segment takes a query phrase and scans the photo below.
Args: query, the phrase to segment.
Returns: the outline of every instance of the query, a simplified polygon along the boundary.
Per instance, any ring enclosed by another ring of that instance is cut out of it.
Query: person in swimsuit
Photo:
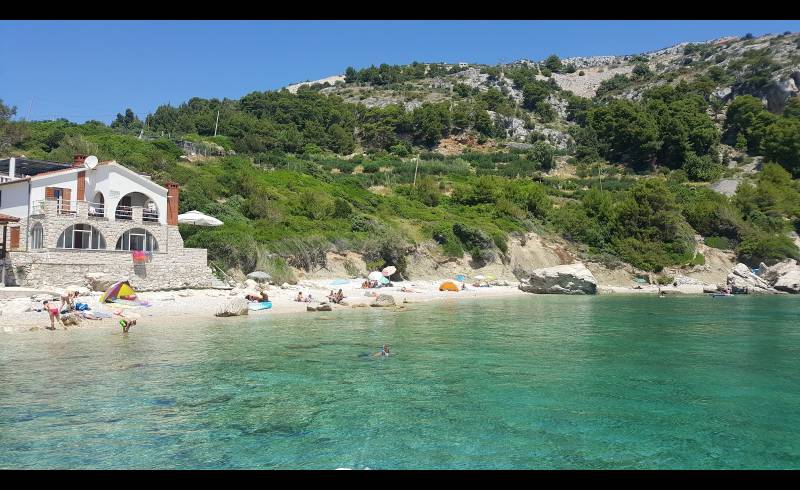
[[[372,354],[372,357],[388,357],[390,354],[389,349],[389,345],[385,344],[382,346],[382,350],[376,353]]]
[[[123,319],[125,318],[119,320],[120,324],[123,328],[123,333],[128,333],[130,327],[136,325],[137,321],[134,319]]]
[[[43,303],[44,308],[48,311],[49,316],[51,325],[50,329],[55,331],[55,320],[57,319],[59,323],[63,326],[63,322],[61,321],[59,308],[53,303],[51,303],[47,300],[44,300]]]

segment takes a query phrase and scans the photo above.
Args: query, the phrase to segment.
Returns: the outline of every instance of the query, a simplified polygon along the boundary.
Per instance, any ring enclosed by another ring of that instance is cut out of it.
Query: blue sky
[[[800,21],[0,21],[0,99],[18,108],[18,117],[36,120],[62,117],[79,122],[92,119],[108,122],[129,106],[142,117],[162,103],[178,104],[194,96],[238,98],[250,92],[276,89],[294,82],[317,79],[343,72],[349,64],[357,68],[382,63],[401,64],[413,61],[496,63],[524,58],[537,60],[554,53],[562,56],[630,54],[657,49],[685,41],[701,41],[729,35],[761,34],[800,30]]]

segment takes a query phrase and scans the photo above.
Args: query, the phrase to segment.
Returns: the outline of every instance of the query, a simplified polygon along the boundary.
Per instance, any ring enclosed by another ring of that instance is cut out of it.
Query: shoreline
[[[295,314],[312,315],[329,312],[306,311],[309,305],[317,306],[331,290],[337,291],[342,288],[345,297],[344,304],[331,304],[333,311],[356,310],[362,308],[372,309],[370,305],[375,299],[374,294],[387,294],[394,297],[396,305],[379,309],[402,310],[405,306],[420,303],[433,303],[445,300],[476,300],[494,298],[527,296],[534,294],[520,290],[517,283],[487,287],[474,287],[468,285],[466,290],[451,292],[438,290],[439,280],[401,281],[390,287],[375,289],[360,289],[360,279],[354,279],[345,284],[333,285],[331,280],[307,280],[285,288],[269,285],[265,289],[273,305],[271,309],[249,312],[247,317],[254,318]],[[211,320],[226,321],[213,315],[232,299],[243,298],[244,290],[236,288],[230,290],[212,289],[191,289],[171,291],[140,292],[140,298],[151,302],[151,306],[132,309],[118,310],[113,304],[99,305],[100,291],[80,296],[79,301],[88,303],[92,311],[98,310],[108,313],[120,313],[136,318],[139,324],[165,323],[180,324]],[[50,323],[46,312],[31,311],[39,305],[28,297],[3,300],[0,318],[0,333],[17,333],[29,331],[46,331]],[[616,295],[659,295],[659,286],[647,285],[639,288],[607,285],[597,287],[597,296]],[[119,317],[115,314],[110,318],[99,320],[83,320],[80,325],[67,327],[56,324],[56,330],[68,330],[107,326],[118,326]],[[678,287],[668,286],[660,288],[666,296],[691,295],[703,295],[703,285],[683,285]],[[316,301],[310,303],[294,301],[295,296],[302,291],[305,297],[310,293]],[[404,287],[414,292],[401,291]]]

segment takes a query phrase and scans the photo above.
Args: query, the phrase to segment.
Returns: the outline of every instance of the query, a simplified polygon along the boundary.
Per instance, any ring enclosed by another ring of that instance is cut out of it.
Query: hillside
[[[347,70],[318,82],[301,82],[281,91],[254,92],[237,100],[193,98],[177,107],[161,106],[142,122],[129,110],[108,126],[98,122],[76,124],[66,121],[12,122],[13,108],[1,106],[0,153],[69,162],[75,152],[111,158],[162,181],[173,178],[182,184],[181,210],[197,209],[221,218],[227,225],[216,229],[181,229],[188,246],[208,247],[211,259],[224,268],[246,272],[260,267],[287,279],[304,274],[354,274],[392,262],[406,275],[421,277],[431,270],[452,271],[476,268],[506,277],[531,264],[550,265],[579,258],[596,265],[597,273],[624,282],[637,274],[692,275],[713,281],[734,257],[754,266],[800,255],[790,234],[800,229],[800,108],[800,35],[787,33],[756,38],[728,38],[702,43],[686,43],[651,53],[568,59],[523,60],[498,66],[418,63]]]

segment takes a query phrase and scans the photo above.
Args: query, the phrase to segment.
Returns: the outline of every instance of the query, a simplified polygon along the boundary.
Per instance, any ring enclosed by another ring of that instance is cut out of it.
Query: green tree
[[[561,71],[562,65],[561,59],[556,55],[554,54],[547,57],[543,64],[549,71],[557,73]]]
[[[784,117],[768,126],[765,133],[763,141],[764,155],[768,158],[778,163],[796,177],[800,177],[800,119],[792,119]]]

